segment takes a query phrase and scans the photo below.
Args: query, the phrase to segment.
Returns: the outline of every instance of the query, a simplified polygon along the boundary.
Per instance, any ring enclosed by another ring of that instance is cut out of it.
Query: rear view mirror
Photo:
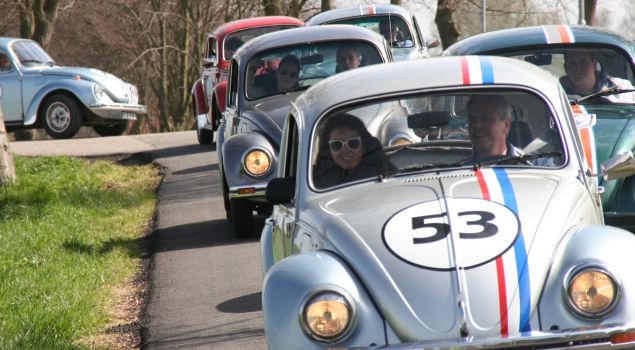
[[[270,181],[267,186],[265,192],[267,200],[272,204],[282,204],[290,202],[294,198],[295,192],[295,178],[275,178]]]
[[[305,56],[300,59],[301,64],[304,65],[311,64],[315,64],[322,63],[324,59],[323,55],[319,54],[314,54],[316,55]]]
[[[552,62],[552,56],[549,54],[544,54],[539,53],[528,56],[525,57],[525,61],[531,63],[535,65],[540,66],[550,65]]]
[[[412,129],[422,129],[445,126],[449,124],[450,117],[450,113],[446,111],[439,112],[424,112],[408,115],[407,119],[408,127]]]

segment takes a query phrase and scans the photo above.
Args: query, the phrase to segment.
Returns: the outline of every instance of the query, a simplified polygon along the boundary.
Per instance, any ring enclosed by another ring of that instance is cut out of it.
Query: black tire
[[[213,131],[212,131],[205,129],[201,129],[197,128],[197,135],[198,143],[201,145],[205,145],[212,144],[213,142]]]
[[[101,136],[118,136],[123,134],[127,129],[128,125],[128,121],[124,120],[115,124],[105,125],[94,125],[93,128],[95,132]]]
[[[239,239],[251,237],[254,233],[253,204],[243,199],[231,199],[231,211],[233,231],[235,237]]]
[[[82,121],[81,109],[74,98],[64,95],[54,95],[46,100],[41,111],[40,119],[43,127],[48,135],[56,139],[65,139],[72,138],[80,129]]]
[[[231,208],[231,204],[228,195],[229,191],[227,183],[223,175],[223,171],[221,167],[220,172],[220,174],[222,186],[222,192],[224,204],[224,207],[226,215],[226,219],[231,223],[232,221]]]

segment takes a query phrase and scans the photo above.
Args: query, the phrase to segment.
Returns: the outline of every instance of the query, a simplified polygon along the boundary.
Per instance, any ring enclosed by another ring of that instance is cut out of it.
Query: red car
[[[261,35],[279,30],[300,27],[305,23],[293,17],[281,16],[266,16],[237,20],[223,24],[210,33],[207,38],[203,61],[202,77],[195,82],[192,89],[192,108],[197,126],[197,135],[199,144],[211,144],[213,140],[213,133],[217,130],[221,117],[221,113],[225,110],[226,81],[232,55],[240,46],[249,40]]]

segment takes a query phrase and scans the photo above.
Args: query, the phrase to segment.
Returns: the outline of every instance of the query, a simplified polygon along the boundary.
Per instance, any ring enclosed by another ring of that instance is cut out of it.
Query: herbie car
[[[436,48],[439,44],[438,38],[427,42],[421,32],[421,27],[414,13],[400,6],[389,4],[372,4],[355,6],[330,10],[315,15],[306,21],[306,26],[333,24],[345,24],[354,25],[369,29],[381,34],[389,41],[395,61],[429,57],[428,48]]]
[[[594,171],[598,171],[600,163],[610,157],[629,150],[635,150],[635,93],[633,89],[635,62],[635,46],[632,41],[614,32],[601,28],[585,26],[549,25],[500,30],[477,35],[463,40],[449,47],[443,54],[450,55],[497,55],[517,58],[540,66],[558,77],[564,86],[575,113],[585,115],[594,115],[596,122],[586,133],[594,133],[596,138],[580,135],[586,140],[596,140],[595,146],[589,144],[587,155]],[[606,223],[635,232],[635,175],[627,178],[614,181],[598,180],[603,190],[602,199]],[[578,82],[588,82],[593,88],[587,92],[577,88]],[[565,57],[569,57],[569,65],[565,68]]]
[[[245,237],[254,234],[254,211],[267,216],[272,207],[263,196],[267,182],[275,176],[283,121],[290,107],[290,103],[312,85],[344,69],[337,61],[338,52],[352,53],[361,67],[390,61],[390,49],[380,35],[359,27],[341,25],[336,26],[307,27],[292,29],[266,34],[249,41],[237,51],[231,63],[228,82],[227,107],[218,131],[217,149],[226,215],[231,222],[235,237]]]
[[[138,93],[137,88],[113,75],[93,68],[65,67],[58,65],[35,41],[16,38],[0,38],[0,97],[2,104],[5,125],[8,131],[29,128],[44,128],[49,136],[59,139],[71,138],[78,132],[81,126],[91,126],[101,136],[121,135],[126,129],[130,120],[136,120],[137,114],[146,114],[146,106],[138,104]]]
[[[534,65],[504,57],[461,56],[392,63],[342,73],[318,84],[296,100],[285,122],[277,178],[269,183],[265,193],[275,207],[260,236],[264,279],[262,297],[266,339],[269,349],[301,349],[358,347],[412,349],[626,349],[635,347],[635,254],[635,237],[627,231],[604,225],[595,171],[587,164],[570,106],[557,79]],[[406,126],[423,138],[420,142],[381,148],[382,136],[360,125],[374,105],[401,103]],[[602,174],[610,179],[635,173],[633,154],[629,152],[604,162]]]
[[[203,59],[202,76],[194,84],[192,88],[192,109],[196,123],[197,137],[199,144],[209,144],[213,142],[214,133],[218,128],[225,106],[226,82],[231,58],[234,52],[247,41],[260,35],[284,29],[295,28],[302,26],[303,22],[296,18],[285,16],[266,16],[238,20],[226,23],[218,27],[207,36]]]

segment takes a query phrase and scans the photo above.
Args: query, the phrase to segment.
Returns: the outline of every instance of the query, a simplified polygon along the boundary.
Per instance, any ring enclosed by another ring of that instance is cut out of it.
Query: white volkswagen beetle
[[[611,179],[635,173],[633,154],[625,153],[604,162],[602,174],[594,174],[586,161],[578,129],[592,126],[592,116],[576,121],[559,82],[546,71],[527,63],[503,57],[460,56],[394,63],[349,71],[319,82],[296,100],[286,120],[281,148],[278,178],[268,183],[267,197],[275,207],[262,232],[261,249],[264,278],[262,299],[267,343],[270,349],[298,349],[355,347],[413,349],[559,349],[563,348],[606,349],[635,348],[635,237],[627,231],[604,225],[597,176]],[[377,128],[369,128],[375,118],[385,119],[377,105],[401,105],[391,116],[421,139],[388,146]]]

